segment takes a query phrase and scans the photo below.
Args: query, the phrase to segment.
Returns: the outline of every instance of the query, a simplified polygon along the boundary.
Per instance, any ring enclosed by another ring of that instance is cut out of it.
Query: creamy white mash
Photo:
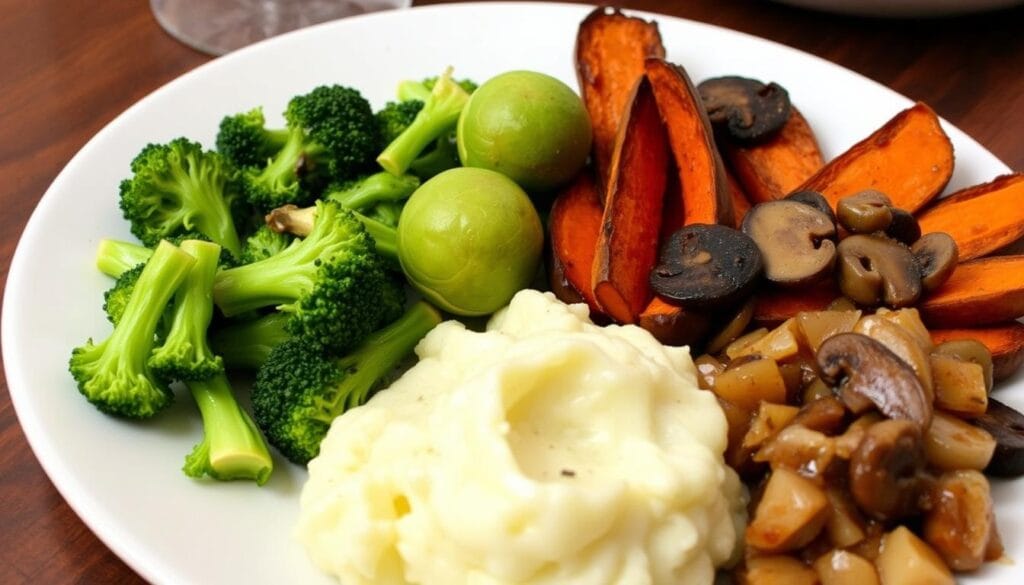
[[[334,422],[317,458],[310,462],[297,534],[317,565],[346,585],[415,583],[447,585],[544,584],[711,584],[715,568],[731,560],[739,545],[745,504],[740,482],[721,457],[726,445],[726,421],[712,394],[697,389],[695,368],[686,348],[664,347],[638,326],[597,327],[590,322],[585,305],[564,305],[549,294],[523,290],[489,322],[486,333],[472,332],[456,321],[441,323],[416,348],[420,361],[393,385]]]

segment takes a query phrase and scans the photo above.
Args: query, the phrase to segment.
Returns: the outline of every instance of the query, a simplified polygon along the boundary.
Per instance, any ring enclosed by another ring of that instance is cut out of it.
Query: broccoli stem
[[[441,315],[434,307],[423,300],[412,305],[398,320],[368,336],[357,349],[336,361],[337,367],[348,374],[338,385],[335,393],[324,413],[323,421],[329,423],[344,411],[365,403],[380,381],[409,355],[423,337],[441,321]]]
[[[431,92],[422,81],[406,80],[400,83],[397,90],[397,96],[400,101],[408,101],[417,100],[425,103],[430,96]]]
[[[316,207],[299,208],[293,205],[286,205],[271,211],[267,216],[267,223],[272,230],[282,233],[289,233],[296,236],[305,237],[311,233],[315,225]],[[353,210],[353,215],[362,223],[376,244],[376,251],[393,265],[397,265],[398,261],[397,248],[397,229],[384,223]]]
[[[273,469],[273,463],[267,446],[260,432],[250,417],[240,406],[225,375],[219,374],[209,379],[200,381],[189,381],[187,385],[201,413],[204,429],[204,437],[186,457],[183,470],[186,475],[195,478],[206,476],[219,480],[251,479],[261,486],[267,481]]]
[[[173,395],[168,387],[152,373],[146,362],[154,345],[157,326],[172,295],[187,276],[195,262],[195,258],[167,241],[161,241],[139,276],[121,317],[110,336],[98,344],[90,342],[73,350],[69,368],[82,394],[102,411],[132,418],[148,418],[171,403]]]
[[[420,186],[420,179],[411,175],[396,176],[386,172],[379,172],[368,176],[349,188],[330,192],[325,198],[336,201],[344,207],[357,211],[365,211],[379,203],[405,200]]]
[[[221,247],[214,243],[198,240],[184,240],[179,249],[196,257],[196,262],[175,294],[170,329],[162,345],[154,350],[149,359],[149,367],[160,377],[173,380],[203,380],[223,372],[223,361],[211,352],[206,339],[207,330],[213,314],[213,306],[211,295],[214,277],[218,269]]]
[[[115,279],[128,270],[138,265],[146,263],[153,254],[153,250],[140,244],[107,238],[100,241],[96,254],[96,265],[101,272]]]
[[[274,347],[291,337],[285,328],[289,318],[287,314],[276,312],[256,319],[232,324],[215,330],[210,335],[210,344],[217,355],[221,356],[227,369],[256,370],[264,363]]]
[[[453,128],[470,95],[451,78],[450,67],[438,80],[422,108],[408,128],[392,141],[378,157],[377,161],[383,169],[396,176],[406,173],[412,163],[428,145]]]
[[[301,129],[294,129],[289,132],[287,141],[257,176],[256,181],[267,186],[274,193],[292,190],[297,188],[298,178],[297,170],[303,157],[307,143],[305,132]]]
[[[363,215],[357,212],[353,212],[355,216],[359,219],[375,242],[376,251],[394,267],[399,265],[398,258],[397,229],[377,220]]]

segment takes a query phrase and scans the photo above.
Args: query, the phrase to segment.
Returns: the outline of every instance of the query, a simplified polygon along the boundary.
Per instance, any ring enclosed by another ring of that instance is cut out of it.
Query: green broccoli
[[[404,202],[384,202],[377,205],[365,215],[368,217],[388,226],[397,228],[398,223],[404,206]]]
[[[286,249],[294,238],[289,234],[275,231],[265,224],[257,229],[244,243],[240,260],[240,264],[247,264],[268,258]]]
[[[130,300],[136,284],[145,266],[145,262],[123,271],[117,277],[113,286],[104,292],[104,300],[103,309],[109,321],[115,326],[119,323]],[[158,324],[158,333],[161,328]]]
[[[386,172],[378,172],[328,188],[323,196],[324,199],[336,201],[346,208],[363,213],[371,211],[377,204],[389,202],[404,202],[420,185],[420,179],[411,175],[396,176]]]
[[[418,99],[401,101],[394,101],[386,103],[384,107],[375,114],[379,125],[382,143],[382,148],[396,138],[412,123],[416,116],[423,107],[424,102]],[[429,91],[425,91],[424,95],[429,95]]]
[[[238,167],[261,167],[287,143],[290,133],[287,129],[266,129],[265,117],[262,108],[255,108],[250,111],[224,117],[221,121],[216,139],[216,150]]]
[[[254,310],[273,307],[291,316],[285,327],[289,333],[341,351],[356,345],[367,335],[392,317],[394,307],[380,302],[387,294],[385,288],[396,286],[388,276],[383,259],[375,250],[372,239],[352,212],[333,202],[319,201],[314,208],[315,219],[311,230],[306,237],[294,241],[282,251],[266,259],[221,271],[216,275],[213,292],[214,300],[225,316],[230,317]]]
[[[202,415],[204,438],[185,459],[183,471],[187,476],[195,478],[207,476],[217,480],[251,479],[261,486],[267,481],[273,471],[273,462],[267,445],[255,423],[237,402],[227,377],[222,372],[206,380],[193,380],[186,383]]]
[[[291,205],[286,205],[272,211],[267,217],[268,224],[272,230],[279,231],[301,237],[307,236],[314,230],[317,213],[317,208],[312,206],[301,208]],[[395,268],[398,262],[397,249],[397,217],[394,224],[384,222],[374,217],[367,216],[355,211],[349,210],[352,215],[362,223],[366,231],[373,240],[377,252]]]
[[[426,101],[434,87],[441,78],[440,76],[432,76],[419,81],[409,80],[404,81],[399,84],[397,92],[398,99],[401,101],[410,101],[415,100],[422,101]],[[478,84],[471,80],[467,79],[453,80],[465,91],[471,95],[478,88]]]
[[[255,419],[271,443],[293,462],[304,464],[318,454],[320,444],[333,420],[347,410],[365,403],[382,380],[407,357],[417,344],[442,318],[435,308],[422,301],[412,306],[398,320],[369,336],[357,349],[341,358],[331,358],[297,339],[284,342],[273,350],[265,364],[259,369],[252,391],[252,399]]]
[[[173,394],[167,384],[152,372],[147,363],[155,343],[158,324],[170,298],[188,275],[195,262],[194,257],[168,242],[161,242],[141,272],[120,318],[109,337],[100,343],[94,343],[91,339],[85,344],[74,349],[69,362],[69,370],[83,395],[101,410],[108,413],[133,418],[148,418],[172,403]]]
[[[197,240],[185,240],[179,248],[197,258],[195,264],[187,277],[175,293],[172,311],[172,320],[161,345],[154,349],[149,358],[148,366],[159,378],[182,381],[206,380],[224,371],[223,360],[209,349],[206,336],[213,312],[211,293],[214,276],[218,269],[218,263],[221,247],[213,243]]]
[[[96,265],[101,272],[111,277],[116,278],[126,271],[148,261],[154,250],[140,244],[108,238],[104,238],[100,242],[96,254]]]
[[[290,316],[284,313],[274,312],[267,315],[243,321],[232,322],[216,328],[210,332],[209,342],[213,350],[223,358],[225,366],[229,369],[242,370],[256,370],[265,362],[273,348],[292,337],[286,328]]]
[[[380,153],[376,160],[383,169],[395,175],[401,175],[407,172],[413,161],[440,137],[452,131],[470,95],[451,78],[451,71],[449,68],[437,81],[413,122]]]
[[[249,202],[265,211],[288,203],[304,205],[312,201],[323,186],[332,181],[350,179],[371,166],[374,154],[380,143],[379,126],[369,103],[357,90],[337,85],[317,87],[310,93],[292,98],[285,112],[288,140],[261,167],[245,169],[242,174],[245,195]]]
[[[239,212],[237,206],[237,170],[219,153],[204,150],[200,145],[185,138],[177,138],[165,144],[148,144],[131,163],[132,177],[120,183],[120,206],[126,219],[130,222],[132,233],[148,246],[155,246],[160,240],[197,234],[220,245],[233,255],[238,256],[241,248],[234,221]]]

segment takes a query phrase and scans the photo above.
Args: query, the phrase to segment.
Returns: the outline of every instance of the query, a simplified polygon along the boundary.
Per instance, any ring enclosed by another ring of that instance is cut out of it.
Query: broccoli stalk
[[[140,419],[150,417],[171,403],[173,395],[169,387],[152,372],[148,365],[148,358],[154,346],[157,327],[168,303],[195,263],[195,258],[168,242],[161,242],[140,274],[122,315],[110,336],[96,345],[90,340],[72,351],[69,367],[81,393],[100,410],[111,414]]]
[[[234,221],[232,202],[235,198],[237,171],[219,153],[204,151],[200,145],[185,138],[178,138],[166,144],[148,144],[130,164],[134,175],[120,183],[120,206],[126,219],[130,222],[132,233],[148,246],[155,246],[160,240],[196,234],[220,245],[237,257],[241,247]]]
[[[468,100],[470,94],[451,78],[450,67],[437,81],[424,103],[423,107],[408,128],[390,143],[378,157],[377,161],[383,169],[395,175],[401,175],[407,172],[413,161],[431,144],[454,127],[460,114]]]
[[[273,348],[292,337],[286,330],[286,324],[289,318],[287,314],[275,312],[255,319],[234,323],[218,328],[211,332],[209,342],[215,353],[223,358],[225,366],[230,369],[256,370],[265,362]]]
[[[333,420],[347,410],[365,403],[380,384],[412,351],[420,340],[442,320],[438,311],[421,300],[408,309],[398,320],[369,336],[357,349],[341,358],[330,358],[297,339],[288,341],[275,348],[258,372],[252,392],[255,419],[272,444],[293,462],[304,464],[318,454],[320,444]]]
[[[185,240],[179,248],[195,257],[195,264],[185,280],[175,293],[170,327],[161,345],[152,351],[148,364],[151,370],[160,378],[172,380],[206,380],[224,371],[223,361],[210,350],[206,338],[207,331],[213,312],[211,293],[214,276],[217,271],[221,248],[213,243],[197,240]]]
[[[183,471],[187,476],[195,478],[206,476],[219,480],[229,480],[242,479],[255,481],[259,485],[263,485],[272,473],[273,463],[267,445],[255,423],[236,401],[233,391],[225,375],[221,372],[206,380],[194,380],[186,383],[201,413],[205,436],[186,457]]]
[[[100,241],[96,254],[96,265],[101,272],[115,279],[125,272],[139,265],[147,262],[153,253],[152,249],[139,244],[109,238],[105,238]]]
[[[386,289],[398,286],[387,274],[383,260],[375,251],[373,241],[356,217],[337,203],[320,201],[315,206],[313,227],[306,237],[293,241],[287,248],[263,260],[220,271],[215,278],[213,291],[214,301],[224,315],[229,317],[271,306],[290,316],[285,328],[290,334],[306,337],[324,346],[342,350],[352,347],[400,311],[392,302],[383,302],[395,296]]]
[[[410,175],[395,176],[387,172],[379,172],[367,176],[359,180],[344,184],[328,191],[324,196],[325,199],[336,201],[346,208],[361,212],[367,212],[380,203],[405,201],[421,185],[418,177]]]

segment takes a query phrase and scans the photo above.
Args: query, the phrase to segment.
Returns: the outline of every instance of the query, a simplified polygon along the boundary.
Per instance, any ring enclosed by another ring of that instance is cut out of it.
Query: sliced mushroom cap
[[[858,234],[843,239],[838,246],[838,284],[844,295],[864,306],[876,306],[883,304],[891,308],[899,308],[913,305],[922,293],[920,266],[906,246],[884,236]]]
[[[958,248],[954,239],[945,232],[933,232],[920,237],[911,247],[911,251],[920,268],[923,289],[929,292],[937,289],[952,275],[958,262]]]
[[[887,195],[875,190],[866,190],[840,199],[836,205],[836,216],[840,225],[850,232],[861,234],[887,230],[893,219],[893,213],[892,204]]]
[[[739,231],[722,225],[699,224],[684,227],[672,234],[662,247],[658,265],[651,271],[650,282],[653,290],[659,295],[690,309],[716,309],[735,305],[749,296],[756,285],[763,270],[762,256],[753,240]]]
[[[921,429],[917,423],[907,420],[887,420],[875,424],[868,428],[860,444],[851,456],[849,470],[849,483],[852,496],[862,510],[878,520],[889,521],[909,516],[919,512],[919,502],[925,484],[922,473],[925,465]]]
[[[909,246],[915,243],[921,236],[921,228],[915,216],[904,209],[892,208],[892,221],[889,226],[885,231],[886,235]]]
[[[789,200],[779,200],[756,205],[747,213],[742,224],[742,231],[752,238],[762,253],[766,277],[773,282],[788,286],[793,286],[811,283],[831,273],[836,260],[835,226],[828,216],[809,205]]]
[[[988,432],[996,440],[996,447],[991,460],[984,471],[989,475],[999,477],[1019,477],[1024,475],[1024,416],[1013,408],[990,397],[986,414],[973,420],[974,424]]]
[[[882,414],[892,419],[905,419],[915,422],[922,428],[927,428],[932,418],[932,403],[913,369],[880,342],[858,333],[841,333],[826,340],[820,347],[816,356],[822,379],[840,390],[840,397],[853,411],[855,404],[866,399],[872,403]]]
[[[743,143],[754,143],[765,140],[781,129],[790,116],[791,106],[787,90],[773,82],[766,85],[757,80],[734,76],[707,79],[698,85],[698,89],[705,108],[713,125],[727,132],[730,138]]]
[[[287,204],[269,212],[265,217],[265,222],[271,230],[280,233],[288,233],[302,237],[308,236],[314,227],[316,207],[300,208],[293,204]]]
[[[820,211],[829,217],[834,225],[836,222],[836,217],[831,205],[825,197],[821,193],[811,190],[804,190],[791,193],[784,198],[787,200],[796,201],[810,206]]]

